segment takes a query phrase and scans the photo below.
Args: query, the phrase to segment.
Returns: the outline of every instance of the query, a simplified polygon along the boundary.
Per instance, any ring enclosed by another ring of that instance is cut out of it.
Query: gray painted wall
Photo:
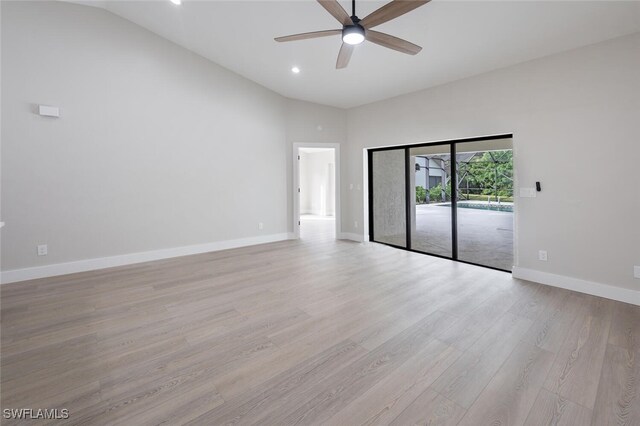
[[[2,219],[8,224],[2,231],[2,266],[4,270],[287,232],[286,117],[288,100],[104,10],[59,2],[2,2]],[[40,117],[34,113],[34,104],[59,105],[62,116],[58,119]],[[36,244],[49,244],[49,256],[36,257]]]

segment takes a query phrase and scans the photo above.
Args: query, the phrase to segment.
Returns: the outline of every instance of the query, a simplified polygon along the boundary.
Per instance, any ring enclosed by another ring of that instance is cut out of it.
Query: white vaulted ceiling
[[[335,63],[341,41],[339,36],[285,43],[274,42],[273,37],[303,32],[339,28],[338,22],[313,0],[283,1],[218,1],[184,0],[181,6],[175,6],[168,0],[149,1],[105,1],[92,3],[129,20],[287,97],[340,107],[351,107],[441,84],[555,53],[640,31],[640,2],[590,1],[456,1],[436,0],[375,29],[406,39],[423,47],[423,51],[416,56],[405,55],[367,42],[357,47],[347,69],[335,70]],[[357,15],[362,18],[385,3],[378,1],[357,1]],[[302,72],[294,75],[291,71],[292,66],[298,66]],[[351,1],[340,1],[349,12]]]

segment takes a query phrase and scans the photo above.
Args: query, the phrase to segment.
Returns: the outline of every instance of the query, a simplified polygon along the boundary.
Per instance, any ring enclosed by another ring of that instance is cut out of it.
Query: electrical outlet
[[[357,228],[358,228],[358,221],[354,221],[354,227]]]
[[[258,227],[259,230],[263,230],[264,226],[265,225],[261,222],[259,222]]]
[[[634,266],[634,278],[636,278],[640,279],[640,266]]]
[[[37,248],[37,255],[40,256],[46,256],[48,253],[48,249],[47,245],[38,245]]]
[[[548,259],[547,255],[547,251],[545,250],[539,250],[538,255],[538,259],[541,261],[547,261]]]

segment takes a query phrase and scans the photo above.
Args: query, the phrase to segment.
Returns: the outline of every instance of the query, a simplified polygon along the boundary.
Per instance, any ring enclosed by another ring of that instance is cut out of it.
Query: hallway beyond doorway
[[[335,233],[335,217],[306,214],[300,215],[300,238],[305,241],[314,241],[331,240],[336,238]]]
[[[302,146],[294,143],[294,230],[297,238],[308,240],[316,240],[335,239],[339,234],[339,144],[324,144],[320,146]]]

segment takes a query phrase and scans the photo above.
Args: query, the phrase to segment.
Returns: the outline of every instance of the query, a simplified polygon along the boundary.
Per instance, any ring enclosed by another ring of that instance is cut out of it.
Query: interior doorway
[[[339,238],[339,146],[335,144],[294,144],[294,228],[296,237],[306,240],[323,240]]]

